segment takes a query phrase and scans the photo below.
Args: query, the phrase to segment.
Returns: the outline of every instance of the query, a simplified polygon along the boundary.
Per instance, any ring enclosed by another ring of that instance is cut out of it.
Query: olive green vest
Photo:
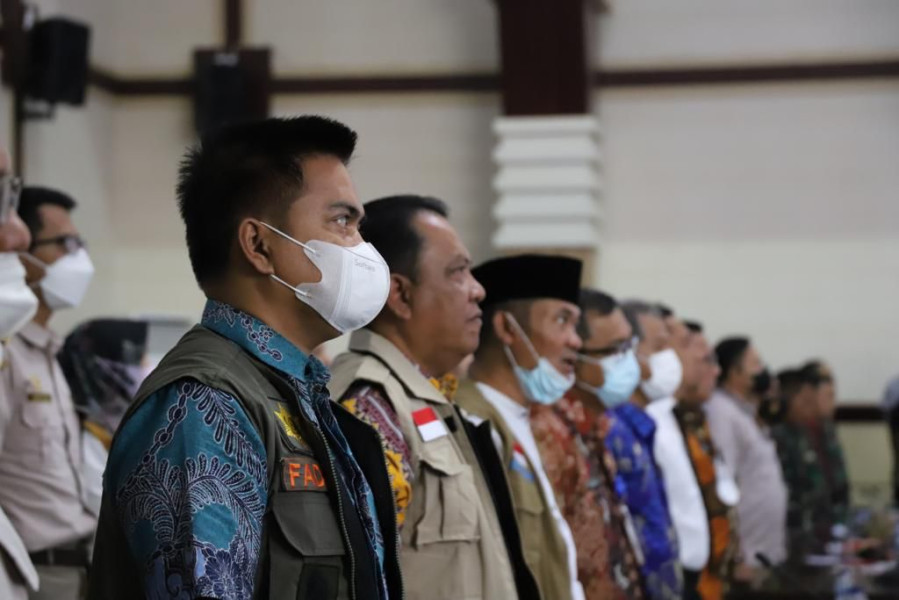
[[[190,330],[144,382],[122,424],[154,393],[180,380],[190,379],[234,396],[254,424],[265,447],[269,486],[254,597],[276,600],[371,599],[375,583],[359,573],[374,573],[369,556],[351,550],[362,539],[358,515],[338,509],[349,501],[344,484],[339,484],[324,436],[301,414],[297,395],[281,375],[227,339],[201,326]],[[127,545],[111,495],[104,491],[88,599],[142,598],[144,570],[126,551]],[[403,593],[396,557],[396,524],[387,471],[378,455],[381,447],[376,431],[335,406],[334,413],[375,494],[387,552],[385,567],[391,597]],[[290,425],[284,425],[285,411],[291,415]],[[113,445],[124,441],[115,437]]]
[[[401,536],[402,546],[400,558],[405,584],[409,597],[433,600],[466,599],[513,599],[517,597],[515,578],[490,490],[485,480],[477,456],[461,423],[445,428],[446,435],[425,443],[413,419],[415,411],[433,409],[439,419],[448,424],[459,417],[455,408],[393,344],[383,337],[368,330],[359,330],[352,335],[349,352],[337,357],[331,368],[333,375],[330,387],[332,398],[340,400],[355,382],[369,382],[380,386],[396,412],[403,436],[409,448],[414,476],[410,502]]]
[[[530,472],[530,477],[511,467],[516,440],[500,413],[481,393],[473,380],[463,380],[455,397],[457,404],[469,413],[490,421],[494,429],[499,433],[502,443],[502,457],[514,503],[526,561],[537,581],[543,598],[555,600],[571,600],[572,583],[570,577],[567,558],[567,550],[564,540],[559,532],[547,501],[536,478],[536,472],[528,457],[522,453]]]

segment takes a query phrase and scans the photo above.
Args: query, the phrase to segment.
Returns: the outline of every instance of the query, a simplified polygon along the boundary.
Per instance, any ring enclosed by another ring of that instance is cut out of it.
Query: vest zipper
[[[396,515],[396,502],[392,487],[390,488],[390,495],[395,532],[394,541],[394,546],[397,563],[399,566],[401,551],[401,539],[398,522]],[[405,587],[401,569],[399,582],[400,586],[400,600],[405,600]],[[385,459],[382,464],[384,477],[388,482],[390,481],[388,465],[385,454]]]
[[[357,599],[355,578],[356,564],[355,557],[349,537],[344,514],[344,507],[342,497],[340,491],[340,487],[344,484],[343,480],[338,474],[335,465],[332,453],[323,434],[317,426],[316,430],[324,444],[327,451],[331,474],[333,481],[338,485],[337,494],[337,499],[339,519],[342,531],[350,561],[350,587],[351,597]]]

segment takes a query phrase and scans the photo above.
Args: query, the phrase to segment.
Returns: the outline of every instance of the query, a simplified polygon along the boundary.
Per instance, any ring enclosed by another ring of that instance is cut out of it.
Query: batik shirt
[[[773,436],[776,442],[784,477],[789,493],[787,519],[788,537],[791,555],[800,555],[824,551],[824,547],[831,537],[831,529],[834,523],[845,523],[845,501],[841,496],[846,492],[845,485],[838,487],[836,480],[830,472],[831,450],[827,446],[826,432],[820,427],[802,427],[786,423],[773,428]]]
[[[143,594],[150,598],[190,598],[207,596],[223,600],[240,600],[252,597],[262,539],[262,524],[268,497],[265,448],[257,430],[237,400],[228,394],[187,377],[157,391],[134,413],[118,434],[129,443],[114,443],[107,468],[106,487],[114,492],[114,502],[133,557],[145,567]],[[383,577],[384,544],[375,511],[373,495],[333,415],[326,389],[328,370],[257,319],[227,305],[209,301],[201,324],[231,341],[284,376],[298,394],[302,413],[325,437],[339,477],[343,480],[363,524],[381,581]],[[291,414],[276,414],[289,433],[293,430]],[[386,599],[386,586],[378,596]]]
[[[727,590],[727,583],[733,571],[738,553],[738,536],[736,530],[736,511],[722,502],[717,489],[718,477],[716,470],[717,451],[712,439],[703,409],[686,407],[680,403],[674,406],[673,412],[682,430],[689,454],[702,494],[708,517],[711,547],[708,564],[701,573],[697,590],[703,600],[722,600]]]
[[[627,600],[644,598],[637,558],[627,536],[624,516],[616,490],[615,462],[602,441],[609,425],[606,416],[591,413],[577,400],[564,398],[554,406],[533,406],[531,414],[531,426],[547,474],[563,514],[571,529],[577,551],[578,576],[588,600]]]
[[[614,457],[619,480],[623,483],[621,498],[629,509],[641,546],[644,560],[641,568],[648,597],[654,600],[679,600],[683,593],[682,573],[678,558],[678,548],[676,536],[669,512],[662,476],[653,457],[653,450],[656,426],[650,416],[642,409],[628,402],[613,409],[609,430],[604,443]]]
[[[411,500],[415,474],[412,468],[411,451],[405,439],[395,410],[386,395],[382,386],[362,381],[352,384],[339,402],[353,414],[377,430],[380,435],[386,458],[389,478],[394,495],[398,529],[402,530]],[[429,378],[430,383],[451,401],[458,386],[458,380],[451,374],[441,379]]]

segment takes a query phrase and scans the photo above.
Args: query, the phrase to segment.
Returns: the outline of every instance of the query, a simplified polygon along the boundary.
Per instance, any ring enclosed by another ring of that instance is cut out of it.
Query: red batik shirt
[[[644,598],[637,560],[625,531],[624,519],[614,487],[614,461],[603,445],[603,436],[608,428],[607,416],[588,412],[578,400],[565,398],[553,406],[533,406],[531,414],[531,427],[541,455],[545,471],[555,492],[558,504],[571,529],[577,551],[578,578],[583,586],[587,600],[638,600]]]

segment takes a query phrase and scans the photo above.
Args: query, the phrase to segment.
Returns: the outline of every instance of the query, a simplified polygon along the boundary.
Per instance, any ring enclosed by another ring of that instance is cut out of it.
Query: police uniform
[[[80,473],[81,469],[80,429],[69,389],[56,357],[61,345],[60,339],[48,329],[31,321],[9,341],[5,354],[7,364],[2,375],[3,402],[0,408],[0,506],[29,553],[40,579],[40,590],[29,597],[59,600],[80,598],[84,591],[88,553],[87,545],[97,523],[82,504]],[[0,535],[6,548],[6,535]]]

